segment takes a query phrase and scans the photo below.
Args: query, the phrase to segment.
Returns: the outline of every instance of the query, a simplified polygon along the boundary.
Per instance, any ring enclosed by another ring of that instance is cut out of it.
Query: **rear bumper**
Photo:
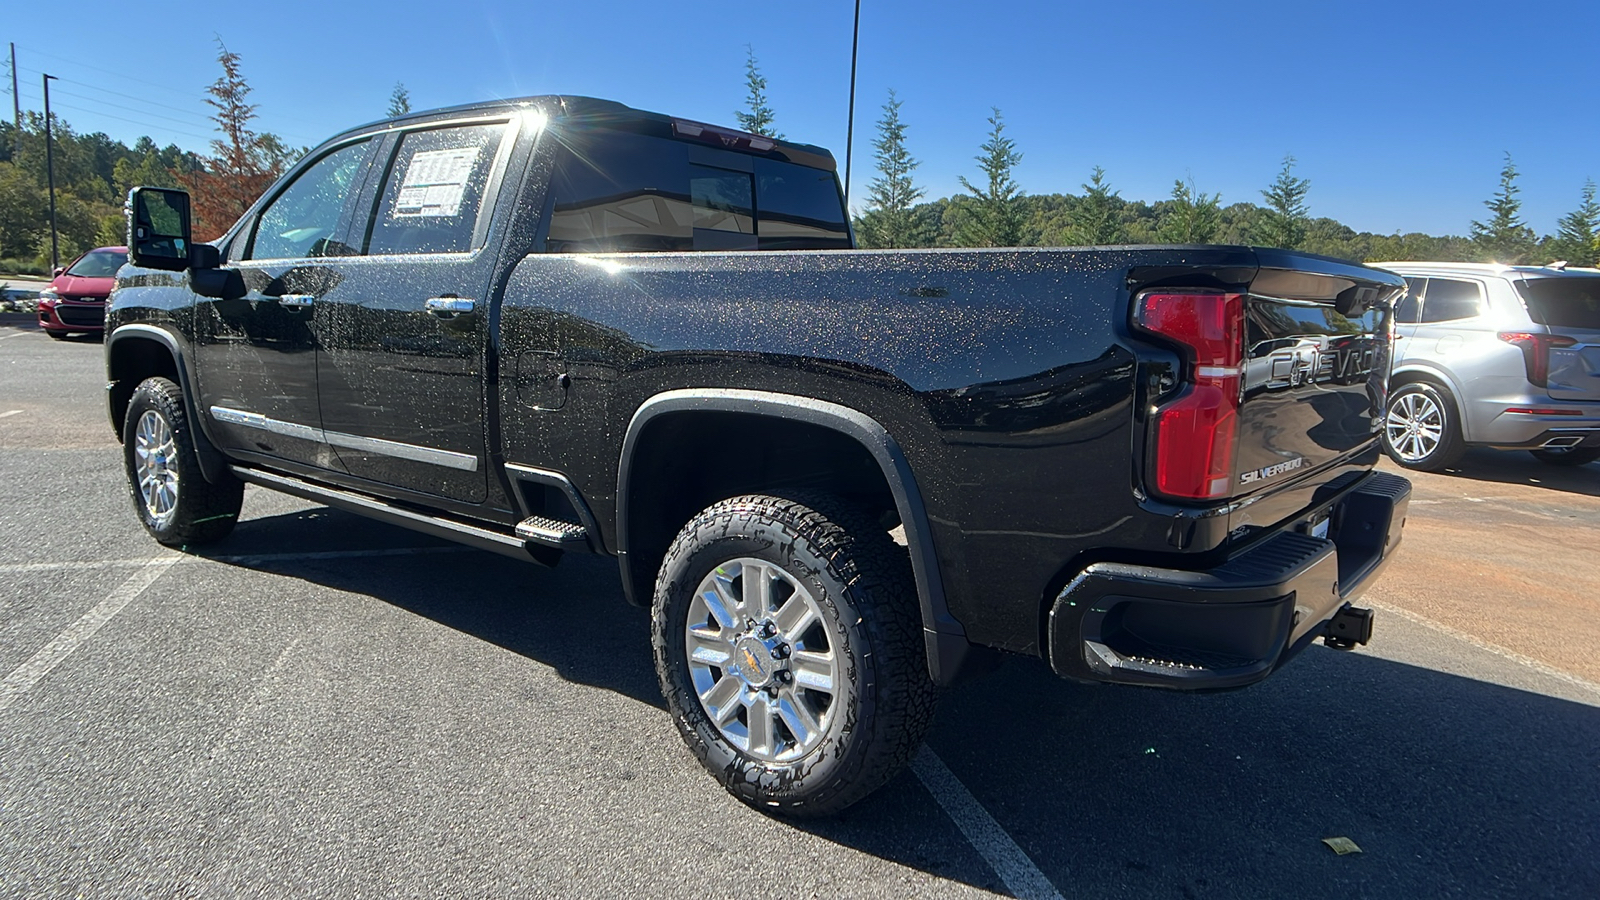
[[[1573,436],[1591,447],[1600,441],[1600,404],[1592,402],[1577,402],[1530,395],[1527,399],[1497,399],[1483,411],[1483,418],[1477,423],[1468,423],[1469,442],[1504,449],[1536,449],[1549,446],[1571,446]],[[1546,415],[1506,411],[1506,409],[1519,408],[1558,411],[1566,414]]]
[[[1054,602],[1049,618],[1050,664],[1061,676],[1107,682],[1188,689],[1235,688],[1258,682],[1328,630],[1329,622],[1377,576],[1399,542],[1410,499],[1411,484],[1404,478],[1375,471],[1358,485],[1299,524],[1307,525],[1328,515],[1327,537],[1314,536],[1310,531],[1283,530],[1213,570],[1192,571],[1113,563],[1092,564],[1071,581]]]

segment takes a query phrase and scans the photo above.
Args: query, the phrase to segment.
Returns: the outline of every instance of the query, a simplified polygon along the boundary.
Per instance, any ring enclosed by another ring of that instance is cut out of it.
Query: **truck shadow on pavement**
[[[1470,448],[1458,465],[1446,470],[1444,474],[1480,481],[1522,485],[1591,496],[1600,497],[1600,462],[1568,467],[1550,465],[1539,461],[1524,451],[1503,451],[1486,448]]]
[[[1202,695],[1068,684],[1037,660],[1012,659],[999,671],[948,691],[928,744],[1064,895],[1157,897],[1310,896],[1600,896],[1600,708],[1367,655],[1312,648],[1267,682],[1243,691]],[[648,614],[623,601],[612,559],[572,555],[551,571],[474,550],[409,557],[232,561],[383,601],[553,668],[561,677],[662,708],[651,661]],[[792,824],[823,839],[943,878],[1004,893],[1004,885],[909,772],[834,820]],[[240,522],[239,537],[207,549],[208,558],[449,545],[335,511],[319,509]],[[1320,839],[1349,836],[1364,852],[1336,857]]]

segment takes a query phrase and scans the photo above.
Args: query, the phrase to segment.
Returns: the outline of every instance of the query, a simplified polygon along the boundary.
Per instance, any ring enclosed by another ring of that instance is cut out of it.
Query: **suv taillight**
[[[1187,385],[1177,397],[1157,408],[1154,415],[1154,489],[1166,496],[1193,499],[1218,499],[1230,493],[1240,397],[1243,353],[1244,306],[1241,294],[1155,292],[1142,295],[1137,306],[1136,321],[1144,329],[1185,346],[1190,351],[1185,373]]]
[[[1539,333],[1517,332],[1500,332],[1497,337],[1520,348],[1523,353],[1527,377],[1530,383],[1538,387],[1547,387],[1549,371],[1549,350],[1554,347],[1570,347],[1577,343],[1576,339],[1566,336]]]

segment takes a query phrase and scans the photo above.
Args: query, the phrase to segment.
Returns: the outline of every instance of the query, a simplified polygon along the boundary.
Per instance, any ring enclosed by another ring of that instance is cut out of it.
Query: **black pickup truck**
[[[653,608],[653,654],[664,694],[685,740],[711,773],[742,800],[779,813],[827,814],[860,799],[909,763],[930,721],[938,687],[989,667],[1002,651],[1042,657],[1064,678],[1186,689],[1236,688],[1261,680],[1316,638],[1346,649],[1369,638],[1371,612],[1350,605],[1399,542],[1410,484],[1374,470],[1390,349],[1388,307],[1405,286],[1398,276],[1328,258],[1241,246],[856,252],[829,152],[581,97],[538,97],[415,114],[349,130],[312,151],[216,243],[192,242],[187,194],[141,187],[129,195],[131,264],[121,271],[106,320],[110,419],[122,438],[135,511],[158,542],[189,546],[229,535],[247,482],[544,565],[572,552],[615,555],[628,599]]]

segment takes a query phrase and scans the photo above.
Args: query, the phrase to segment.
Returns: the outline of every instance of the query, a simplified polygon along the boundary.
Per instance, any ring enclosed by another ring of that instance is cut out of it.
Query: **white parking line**
[[[1416,624],[1429,628],[1483,650],[1524,666],[1545,675],[1600,696],[1600,685],[1573,674],[1517,652],[1483,640],[1472,635],[1405,609],[1372,599],[1370,594],[1362,599],[1367,605],[1404,618]]]
[[[22,413],[25,410],[19,409],[14,409],[3,412],[0,412],[0,419],[2,419]]]
[[[930,748],[923,746],[911,765],[914,773],[961,832],[1001,879],[1010,893],[1019,900],[1062,900],[1061,895],[1027,855]]]
[[[8,339],[36,333],[32,331],[20,331],[15,334],[0,335],[0,340]]]
[[[148,561],[101,602],[71,625],[32,657],[14,670],[0,684],[0,711],[4,711],[18,698],[23,695],[136,598],[181,557],[165,556]]]
[[[417,548],[379,548],[375,549],[208,557],[175,554],[171,557],[175,562],[190,563],[215,562],[244,565],[262,565],[277,562],[329,559],[398,556],[466,552],[475,549],[464,546],[444,546]],[[149,559],[113,559],[39,563],[0,564],[0,575],[6,574],[84,569],[136,568],[148,563]]]

